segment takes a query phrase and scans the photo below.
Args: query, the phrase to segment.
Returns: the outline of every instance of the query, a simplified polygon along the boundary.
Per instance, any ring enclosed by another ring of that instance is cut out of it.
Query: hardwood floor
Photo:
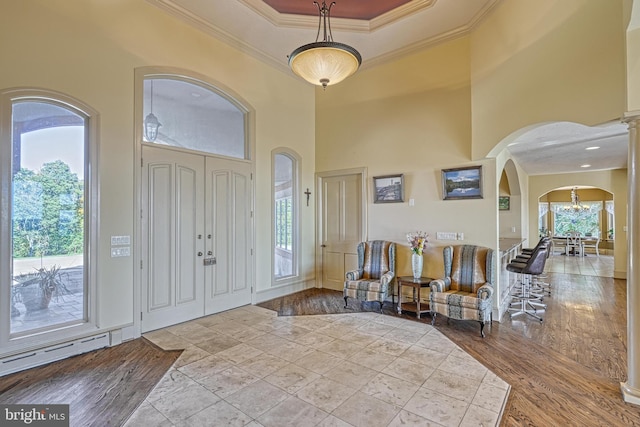
[[[0,377],[0,402],[7,404],[13,403],[34,404],[70,404],[70,426],[120,426],[139,405],[183,351],[164,351],[142,338],[113,347],[95,351],[18,373]]]
[[[623,426],[640,425],[640,407],[622,402],[619,382],[626,380],[626,282],[609,278],[558,273],[549,273],[549,280],[552,284],[552,295],[544,300],[549,304],[542,323],[529,317],[504,318],[502,323],[494,322],[483,340],[479,335],[479,325],[475,322],[448,321],[442,317],[437,318],[436,328],[512,386],[502,419],[502,426]],[[101,350],[0,378],[0,403],[70,403],[71,426],[119,426],[138,405],[177,358],[180,352],[163,352],[142,338],[111,348]],[[306,291],[262,303],[262,307],[277,311],[281,316],[337,313],[378,310],[378,304],[362,304],[351,299],[346,310],[341,292],[318,289],[311,289]],[[410,313],[402,313],[402,317],[422,322],[431,322],[428,314],[418,320]],[[388,302],[383,308],[384,314],[398,316],[393,306]]]
[[[548,306],[543,322],[522,315],[511,319],[506,314],[502,323],[494,322],[484,339],[480,338],[478,322],[448,321],[440,316],[437,320],[436,328],[512,386],[511,392],[502,419],[502,426],[621,426],[640,425],[640,407],[623,403],[619,383],[626,380],[626,281],[600,277],[555,273],[550,273],[548,281],[552,284],[552,296],[544,298]],[[316,289],[306,291],[260,304],[260,306],[278,311],[279,315],[324,314],[357,310],[376,311],[379,305],[349,300],[350,309],[344,309],[342,292]],[[382,308],[385,314],[397,316],[394,307],[389,302]],[[430,316],[423,316],[420,322],[430,322]],[[412,315],[403,313],[402,317],[416,318]]]

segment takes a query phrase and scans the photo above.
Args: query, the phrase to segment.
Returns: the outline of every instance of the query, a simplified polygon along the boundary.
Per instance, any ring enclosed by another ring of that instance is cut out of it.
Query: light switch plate
[[[457,238],[457,233],[453,232],[437,232],[436,234],[436,238],[439,240],[456,240]]]
[[[111,236],[111,244],[112,246],[123,245],[130,245],[130,236],[126,235],[128,236]]]

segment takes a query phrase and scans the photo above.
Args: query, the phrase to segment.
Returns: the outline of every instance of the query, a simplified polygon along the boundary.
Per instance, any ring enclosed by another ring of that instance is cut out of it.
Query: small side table
[[[411,276],[401,276],[397,278],[398,290],[398,300],[397,311],[399,315],[404,310],[406,311],[415,312],[418,319],[422,313],[429,312],[429,303],[424,303],[421,308],[420,295],[421,289],[429,286],[430,282],[434,279],[427,277],[422,277],[418,279],[415,279]],[[410,286],[413,290],[413,301],[402,303],[402,292],[401,290],[403,286]]]

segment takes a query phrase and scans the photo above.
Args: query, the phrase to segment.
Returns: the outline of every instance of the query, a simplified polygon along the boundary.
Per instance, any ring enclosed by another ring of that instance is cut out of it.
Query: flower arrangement
[[[418,255],[422,255],[423,252],[426,248],[428,241],[428,236],[425,232],[419,231],[414,232],[416,233],[407,233],[407,240],[410,246],[412,252]]]

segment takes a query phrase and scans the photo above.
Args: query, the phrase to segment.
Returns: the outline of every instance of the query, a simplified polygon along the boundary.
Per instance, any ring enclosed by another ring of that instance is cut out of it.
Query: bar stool
[[[505,268],[509,271],[519,274],[521,278],[521,286],[520,293],[513,296],[517,301],[512,302],[511,306],[508,310],[512,317],[522,314],[527,314],[541,321],[543,320],[537,313],[546,309],[546,304],[541,303],[541,296],[533,293],[531,288],[532,282],[532,277],[542,273],[546,262],[548,247],[542,244],[533,252],[528,260],[524,263],[515,260],[509,263]]]
[[[532,282],[530,292],[531,295],[535,295],[541,302],[544,294],[551,295],[551,284],[540,279],[545,279],[549,276],[544,272],[539,275],[532,276]],[[547,258],[551,255],[552,239],[547,236],[543,236],[539,241],[534,248],[526,248],[522,249],[522,253],[516,256],[513,261],[521,263],[526,263],[529,259],[534,251],[544,245],[547,249]]]

